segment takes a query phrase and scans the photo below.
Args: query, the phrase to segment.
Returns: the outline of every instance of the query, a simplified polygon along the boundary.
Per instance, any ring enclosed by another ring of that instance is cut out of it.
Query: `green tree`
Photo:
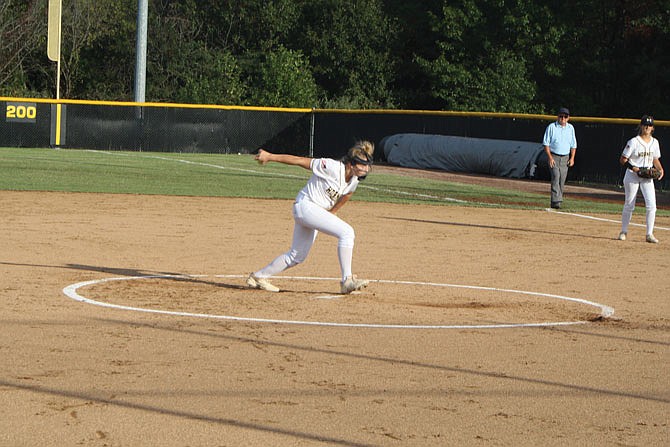
[[[223,104],[254,104],[348,108],[398,108],[553,113],[558,105],[566,105],[579,115],[630,117],[652,112],[658,119],[669,115],[670,54],[667,50],[670,27],[670,0],[650,0],[644,4],[630,0],[425,0],[421,2],[391,0],[149,0],[147,100]],[[68,0],[63,2],[61,97],[68,98],[130,100],[134,94],[137,0]],[[46,58],[46,0],[0,0],[0,94],[16,96],[55,96],[56,65]]]
[[[167,76],[175,85],[175,90],[170,100],[185,103],[214,104],[240,104],[247,88],[242,80],[236,58],[228,52],[217,49],[209,49],[200,42],[187,42],[182,47],[190,56],[182,61],[175,60],[166,67],[168,72],[174,76]]]
[[[304,57],[300,52],[287,49],[280,45],[272,51],[266,54],[264,59],[259,65],[258,71],[254,77],[256,81],[251,90],[250,104],[283,107],[314,107],[318,101],[317,86],[311,74],[310,68]]]
[[[390,54],[390,44],[395,38],[394,29],[392,23],[383,11],[381,2],[377,0],[314,0],[305,5],[301,21],[302,27],[295,30],[296,36],[293,40],[300,43],[303,53],[309,58],[315,79],[326,95],[325,106],[341,103],[344,98],[347,102],[361,108],[393,107],[394,99],[390,88],[394,71],[393,60]]]
[[[410,109],[432,109],[438,107],[438,103],[430,92],[430,80],[420,65],[416,61],[417,57],[433,61],[440,53],[436,43],[439,37],[432,29],[432,20],[441,10],[443,0],[424,0],[420,2],[415,2],[404,0],[384,0],[384,9],[395,31],[396,38],[389,41],[392,64],[395,68],[394,78],[390,87],[400,107]]]
[[[121,2],[112,2],[108,4],[107,20],[101,24],[103,28],[87,45],[81,48],[79,62],[80,66],[75,84],[75,90],[73,94],[81,98],[108,100],[131,101],[134,97],[135,65],[137,0],[125,0]]]
[[[97,99],[89,95],[84,79],[88,79],[93,76],[95,71],[98,66],[95,58],[105,58],[104,52],[98,52],[90,56],[86,63],[82,59],[87,51],[100,39],[104,39],[113,28],[119,25],[119,16],[131,6],[133,0],[80,0],[71,0],[63,2],[62,12],[61,53],[61,97],[66,98]],[[89,69],[88,73],[83,72],[84,68]]]
[[[220,104],[239,104],[247,88],[241,78],[241,71],[236,58],[227,50],[209,47],[203,39],[205,26],[199,19],[199,14],[195,2],[167,3],[155,8],[150,17],[149,32],[152,37],[149,41],[147,68],[147,101],[155,101]]]
[[[594,0],[578,1],[566,0],[557,12],[560,21],[569,24],[570,30],[562,42],[561,57],[569,61],[564,72],[556,79],[552,89],[574,105],[573,109],[584,115],[630,117],[652,112],[658,116],[670,116],[670,105],[667,100],[670,83],[670,55],[667,50],[669,41],[670,0],[653,0],[643,3],[627,0],[616,0],[609,2]]]
[[[46,19],[46,2],[36,0],[29,1],[21,0],[1,0],[0,5],[0,95],[15,96],[20,96],[28,92],[28,74],[32,62],[31,56],[32,50],[44,42],[42,58],[44,62],[48,60],[46,56]]]
[[[437,54],[434,58],[417,56],[415,61],[425,72],[430,81],[430,91],[444,109],[513,112],[535,112],[543,110],[543,105],[538,99],[538,88],[535,78],[538,72],[560,72],[561,67],[552,62],[552,56],[556,51],[556,42],[560,37],[561,33],[558,27],[549,25],[551,16],[548,9],[527,0],[504,2],[496,0],[462,0],[444,2],[440,15],[433,17],[433,29],[437,37]]]

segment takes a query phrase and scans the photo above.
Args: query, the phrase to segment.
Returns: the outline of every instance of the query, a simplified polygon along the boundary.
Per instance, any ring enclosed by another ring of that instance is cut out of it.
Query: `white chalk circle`
[[[129,281],[145,279],[178,279],[201,278],[209,275],[147,275],[145,276],[135,276],[108,278],[81,282],[67,286],[62,291],[68,297],[77,301],[98,306],[123,310],[175,316],[263,323],[360,328],[397,329],[488,329],[559,326],[585,324],[591,321],[571,321],[524,323],[464,325],[407,325],[363,323],[344,323],[321,321],[307,321],[276,319],[256,318],[237,316],[182,312],[127,306],[98,301],[87,298],[78,293],[78,288],[115,281]],[[545,293],[477,286],[426,282],[387,280],[378,279],[369,281],[373,283],[379,283],[436,287],[444,287],[520,294],[572,302],[590,306],[597,308],[600,312],[596,320],[611,317],[614,313],[614,309],[605,305],[583,299]],[[339,281],[339,278],[299,277],[285,276],[278,276],[277,279],[283,279],[327,281]],[[244,275],[213,275],[219,278],[244,278]]]

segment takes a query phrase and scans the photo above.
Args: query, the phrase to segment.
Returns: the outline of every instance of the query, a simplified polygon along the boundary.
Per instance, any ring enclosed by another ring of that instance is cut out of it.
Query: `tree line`
[[[669,48],[670,0],[421,0],[149,0],[146,100],[150,102],[172,102],[206,104],[365,109],[369,108],[537,113],[553,114],[558,106],[565,106],[581,116],[636,117],[649,112],[661,120],[670,118],[670,55]],[[133,101],[135,67],[137,0],[63,0],[61,59],[61,98]],[[0,5],[0,96],[55,97],[56,64],[46,57],[48,0],[1,0]]]

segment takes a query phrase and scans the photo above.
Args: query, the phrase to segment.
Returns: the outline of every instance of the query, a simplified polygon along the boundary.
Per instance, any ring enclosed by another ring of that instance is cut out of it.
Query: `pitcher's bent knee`
[[[355,240],[355,233],[354,228],[347,224],[346,227],[343,227],[343,231],[339,234],[338,239],[338,246],[345,247],[353,247]]]

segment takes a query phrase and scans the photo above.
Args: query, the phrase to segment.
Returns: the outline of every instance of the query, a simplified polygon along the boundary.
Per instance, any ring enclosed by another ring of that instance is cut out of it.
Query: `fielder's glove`
[[[661,171],[654,167],[645,168],[643,167],[638,170],[637,175],[642,178],[646,178],[657,179],[661,176]]]

